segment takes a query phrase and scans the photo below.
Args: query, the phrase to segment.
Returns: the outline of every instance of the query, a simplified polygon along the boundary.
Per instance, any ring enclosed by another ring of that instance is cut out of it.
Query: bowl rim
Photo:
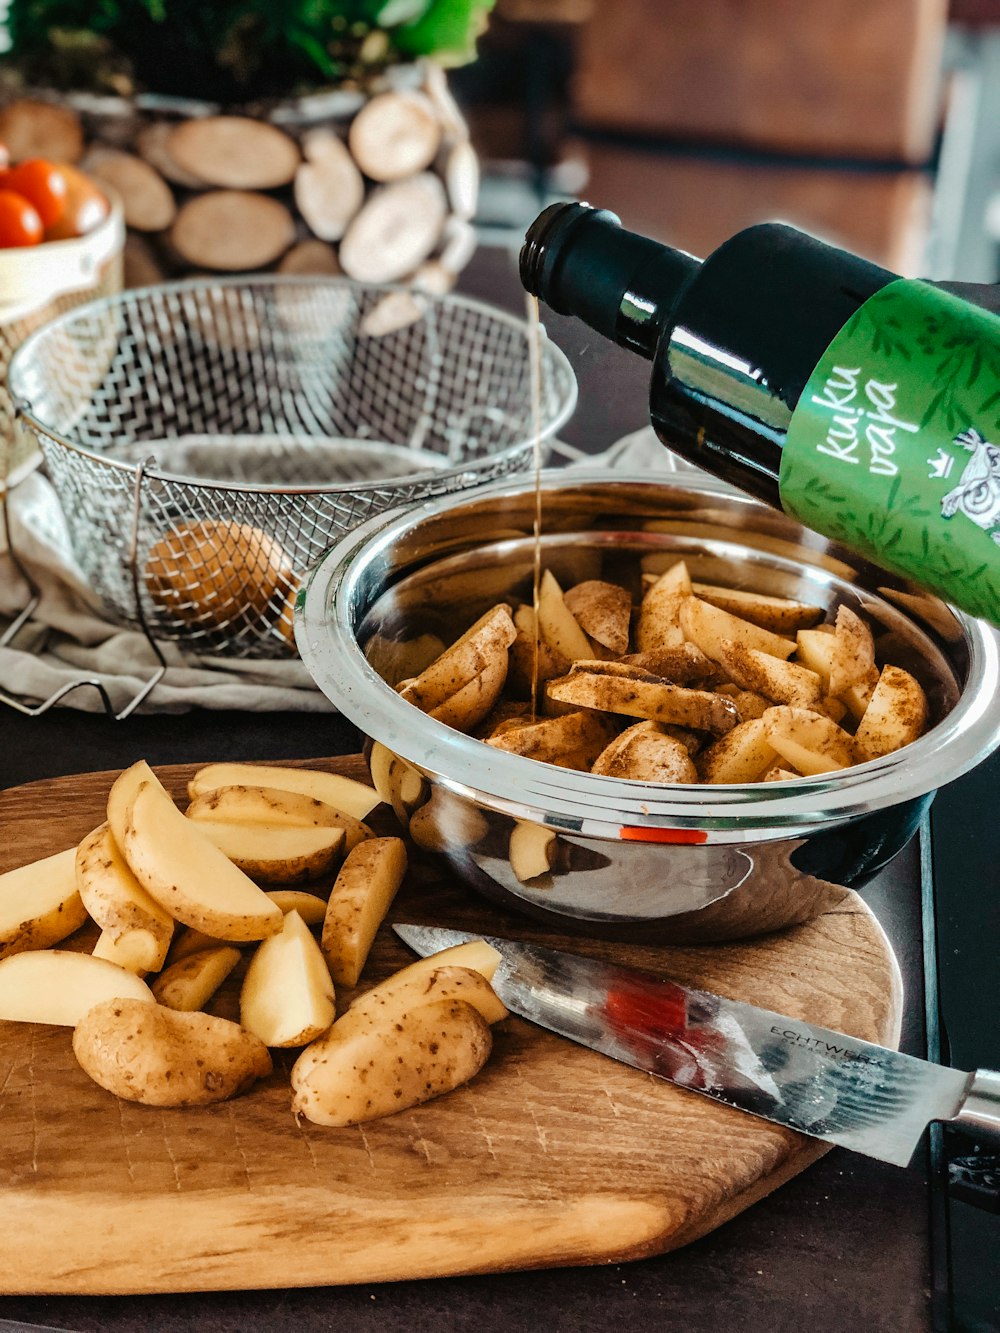
[[[506,481],[379,516],[348,534],[314,567],[296,598],[295,635],[301,658],[320,689],[356,726],[428,777],[455,793],[511,815],[567,832],[620,839],[634,829],[682,836],[650,840],[743,843],[812,833],[878,810],[925,797],[975,766],[1000,743],[1000,638],[989,626],[952,608],[969,654],[969,681],[975,684],[932,729],[900,750],[832,775],[763,784],[654,784],[564,769],[499,750],[427,716],[389,687],[367,662],[350,627],[361,578],[405,532],[457,505],[526,494],[534,485],[523,478],[517,483]],[[543,472],[543,490],[600,485],[673,489],[734,497],[769,513],[761,504],[711,477],[660,482],[643,476],[581,468],[579,473]]]
[[[531,326],[527,320],[490,303],[458,292],[439,294],[425,292],[406,283],[368,284],[343,276],[261,274],[190,278],[132,288],[78,305],[40,327],[19,345],[9,363],[7,385],[17,415],[36,433],[69,452],[135,479],[140,472],[145,482],[163,481],[193,489],[276,495],[337,495],[374,493],[394,485],[411,485],[419,481],[437,488],[464,475],[474,476],[480,471],[511,461],[535,445],[534,432],[505,448],[447,468],[415,471],[366,482],[346,482],[293,485],[247,483],[194,477],[149,463],[144,465],[118,459],[69,439],[39,418],[19,382],[37,346],[77,320],[96,317],[104,310],[135,304],[151,296],[223,288],[286,288],[366,290],[383,294],[406,291],[436,306],[456,306],[483,314],[523,333],[528,344]],[[538,430],[538,443],[547,444],[575,412],[580,388],[570,360],[538,321],[538,328],[543,355],[563,374],[568,389],[555,415]]]

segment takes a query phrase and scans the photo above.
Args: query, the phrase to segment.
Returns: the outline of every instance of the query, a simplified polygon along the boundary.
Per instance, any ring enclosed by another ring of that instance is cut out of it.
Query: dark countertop
[[[0,1331],[10,1323],[84,1330],[171,1330],[195,1327],[221,1333],[253,1326],[299,1332],[341,1327],[352,1330],[528,1330],[540,1322],[559,1332],[624,1327],[678,1328],[693,1333],[738,1329],[916,1333],[933,1328],[1000,1328],[993,1277],[973,1278],[975,1323],[946,1314],[950,1297],[939,1228],[949,1222],[942,1195],[929,1188],[931,1170],[922,1163],[905,1171],[834,1150],[815,1166],[716,1232],[674,1254],[631,1264],[341,1288],[112,1298],[24,1297],[0,1299]],[[178,716],[140,715],[119,723],[63,709],[36,720],[0,711],[0,787],[67,773],[121,767],[142,756],[154,764],[213,759],[318,757],[357,749],[357,732],[339,716],[194,713]],[[947,948],[959,950],[966,979],[973,963],[984,966],[983,985],[992,985],[992,1014],[997,1013],[996,941],[1000,932],[1000,906],[992,903],[986,932],[970,930],[966,903],[973,883],[978,894],[996,893],[997,823],[974,817],[1000,774],[996,761],[954,786],[933,834],[933,866],[956,890],[945,909]],[[570,354],[580,380],[581,401],[565,439],[595,451],[645,422],[645,365],[570,322],[552,317],[548,329]],[[904,1049],[921,1056],[926,1050],[923,911],[930,906],[932,842],[927,828],[865,892],[899,958],[905,986]],[[518,292],[511,255],[499,250],[481,252],[462,282],[465,291],[517,306]],[[1000,1062],[995,1044],[989,1052],[963,1027],[962,1059]],[[937,973],[928,972],[932,1043],[937,1040],[935,996]],[[964,989],[961,979],[943,970],[949,991]],[[939,1317],[932,1319],[932,1292],[937,1286]],[[935,1199],[939,1230],[930,1226]]]

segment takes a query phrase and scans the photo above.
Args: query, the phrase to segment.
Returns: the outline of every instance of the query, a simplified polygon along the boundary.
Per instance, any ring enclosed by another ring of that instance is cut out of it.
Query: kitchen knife
[[[654,974],[515,941],[442,928],[397,924],[392,929],[416,952],[423,956],[482,938],[502,955],[491,985],[507,1008],[532,1022],[629,1065],[800,1132],[897,1165],[907,1166],[929,1122],[944,1121],[978,1137],[1000,1138],[1000,1073],[986,1070],[967,1073],[937,1065],[818,1026],[680,984]]]

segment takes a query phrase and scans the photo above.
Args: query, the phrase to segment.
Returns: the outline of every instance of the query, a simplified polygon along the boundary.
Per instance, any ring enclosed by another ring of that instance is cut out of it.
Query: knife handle
[[[978,1070],[973,1073],[966,1096],[957,1113],[947,1122],[961,1129],[973,1137],[984,1136],[1000,1139],[1000,1072],[988,1070]]]

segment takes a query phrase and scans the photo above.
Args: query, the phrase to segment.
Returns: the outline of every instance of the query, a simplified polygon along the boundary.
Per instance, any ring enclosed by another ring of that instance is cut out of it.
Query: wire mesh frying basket
[[[351,528],[379,512],[484,483],[532,466],[535,436],[529,323],[475,300],[358,284],[347,279],[266,278],[197,280],[137,290],[80,307],[33,334],[13,358],[8,386],[21,419],[36,437],[68,523],[75,558],[112,618],[200,652],[260,658],[291,652],[293,597],[306,570]],[[576,379],[563,353],[541,337],[539,432],[544,446],[576,406]]]

